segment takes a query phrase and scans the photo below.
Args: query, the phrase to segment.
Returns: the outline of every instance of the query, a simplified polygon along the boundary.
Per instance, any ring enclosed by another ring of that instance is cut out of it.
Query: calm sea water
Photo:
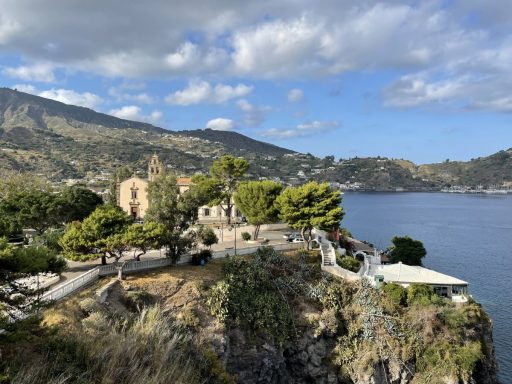
[[[343,206],[346,213],[342,225],[348,228],[356,238],[371,241],[378,247],[383,249],[390,245],[390,239],[395,235],[408,235],[423,242],[428,253],[424,261],[426,267],[457,277],[469,282],[470,292],[476,300],[480,302],[493,320],[495,349],[500,366],[500,378],[503,383],[512,383],[512,195],[470,195],[439,193],[344,193]]]

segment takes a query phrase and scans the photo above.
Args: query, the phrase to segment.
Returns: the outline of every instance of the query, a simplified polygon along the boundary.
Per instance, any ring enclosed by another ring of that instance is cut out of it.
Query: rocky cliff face
[[[266,383],[270,384],[287,383],[305,384],[309,383],[330,384],[410,384],[415,383],[415,366],[413,362],[402,365],[392,361],[382,361],[349,377],[343,375],[339,367],[333,365],[330,358],[333,353],[335,341],[332,337],[325,335],[315,337],[310,331],[304,332],[295,343],[280,347],[249,337],[239,329],[229,331],[225,336],[223,344],[217,346],[216,351],[225,365],[226,370],[232,374],[238,383],[257,384]],[[497,365],[494,353],[491,328],[483,330],[482,337],[486,339],[487,350],[485,358],[475,366],[473,373],[467,380],[460,381],[451,377],[437,377],[430,383],[461,384],[497,384]]]
[[[338,309],[325,309],[327,302],[317,305],[301,300],[290,301],[294,315],[293,321],[289,324],[292,336],[281,340],[269,336],[268,329],[258,328],[249,329],[240,322],[222,322],[213,317],[208,298],[222,274],[219,265],[195,268],[191,267],[176,277],[169,273],[151,275],[147,277],[129,277],[122,291],[118,290],[115,296],[107,298],[108,307],[121,311],[127,297],[143,297],[149,294],[161,303],[164,312],[171,320],[183,324],[193,335],[194,343],[200,351],[208,353],[224,376],[222,380],[210,377],[208,382],[214,383],[275,384],[279,383],[364,384],[418,384],[422,383],[465,384],[497,384],[497,368],[492,337],[492,323],[477,304],[471,303],[463,307],[456,307],[449,303],[413,305],[409,309],[390,305],[382,292],[363,286],[345,286],[338,280],[326,280],[329,300],[345,296]],[[240,276],[243,290],[250,278],[247,273]],[[206,277],[199,280],[192,279],[196,271]],[[380,304],[385,310],[368,313],[370,308],[378,308]],[[389,319],[382,328],[378,318]],[[391,317],[386,314],[392,310],[400,310]],[[266,267],[272,269],[284,262],[282,258],[276,265]],[[375,297],[383,301],[379,304],[374,302]],[[389,337],[388,332],[398,337]],[[246,309],[245,316],[250,315]]]

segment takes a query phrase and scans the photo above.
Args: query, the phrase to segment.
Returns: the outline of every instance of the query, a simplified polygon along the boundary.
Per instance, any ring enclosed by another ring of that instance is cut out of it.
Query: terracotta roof
[[[178,178],[177,179],[177,184],[183,186],[187,186],[193,183],[191,178],[184,177],[180,177]]]

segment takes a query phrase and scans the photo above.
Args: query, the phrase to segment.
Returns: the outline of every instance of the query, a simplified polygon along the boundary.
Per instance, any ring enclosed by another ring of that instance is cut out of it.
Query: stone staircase
[[[335,264],[335,253],[334,253],[332,248],[328,244],[322,243],[321,246],[321,252],[323,256],[323,265],[326,266],[334,266]]]

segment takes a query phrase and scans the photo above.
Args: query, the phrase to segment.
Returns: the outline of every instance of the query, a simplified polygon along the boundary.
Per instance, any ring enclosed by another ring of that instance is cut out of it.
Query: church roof
[[[177,184],[181,186],[188,186],[192,184],[192,179],[190,178],[184,177],[180,177],[178,178],[177,179]]]

